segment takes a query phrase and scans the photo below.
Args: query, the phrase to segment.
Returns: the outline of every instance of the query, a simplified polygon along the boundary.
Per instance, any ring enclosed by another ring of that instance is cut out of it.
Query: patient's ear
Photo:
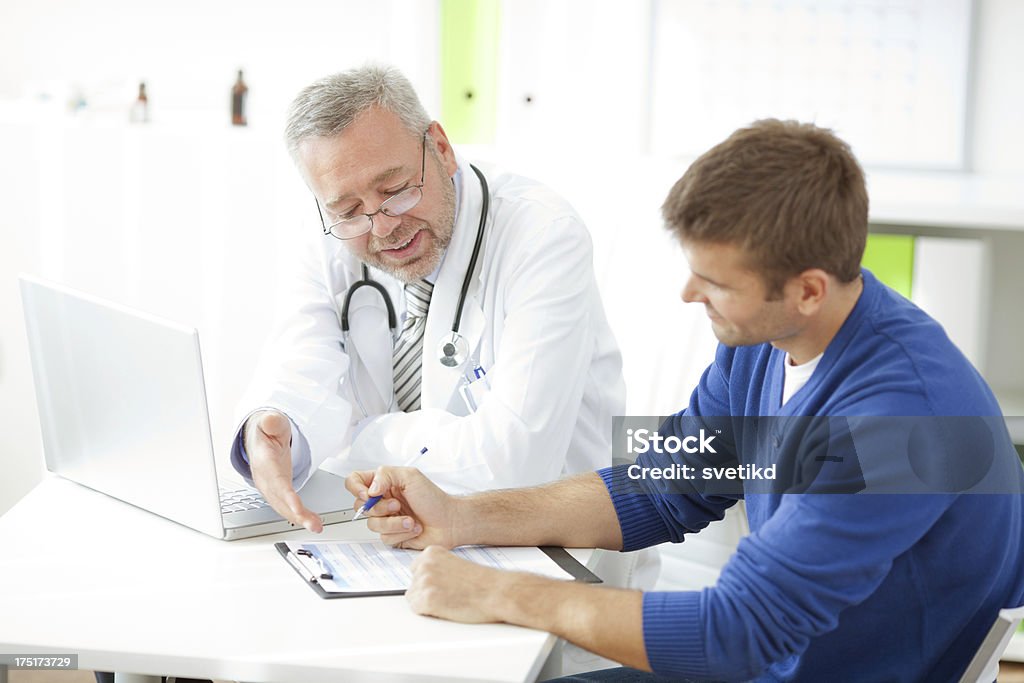
[[[793,297],[799,312],[806,316],[813,316],[818,312],[829,294],[834,284],[833,280],[824,270],[815,268],[806,270],[786,283],[787,295]]]

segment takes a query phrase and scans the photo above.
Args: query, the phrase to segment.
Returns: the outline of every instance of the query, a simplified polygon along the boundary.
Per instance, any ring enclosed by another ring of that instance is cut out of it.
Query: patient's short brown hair
[[[770,297],[777,296],[786,280],[810,268],[821,268],[845,283],[857,279],[867,236],[868,199],[863,172],[847,144],[828,130],[810,124],[766,119],[741,129],[697,159],[673,187],[661,208],[667,227],[682,240],[735,244],[749,253],[750,267],[764,277]]]

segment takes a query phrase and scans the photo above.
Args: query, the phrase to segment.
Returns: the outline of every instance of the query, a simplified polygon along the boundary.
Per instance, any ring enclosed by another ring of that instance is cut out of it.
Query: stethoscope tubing
[[[458,335],[461,321],[462,312],[467,296],[472,277],[475,270],[485,231],[486,218],[489,210],[489,191],[488,184],[484,175],[478,168],[470,163],[470,167],[478,177],[482,192],[482,205],[476,238],[468,267],[465,274],[451,329],[453,335]]]

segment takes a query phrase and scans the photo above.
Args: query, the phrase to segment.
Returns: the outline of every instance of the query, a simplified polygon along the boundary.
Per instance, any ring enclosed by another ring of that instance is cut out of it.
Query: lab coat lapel
[[[478,229],[482,199],[481,188],[475,173],[464,160],[458,159],[462,181],[458,219],[434,289],[427,318],[423,354],[423,379],[421,393],[421,407],[448,410],[460,413],[461,400],[456,400],[457,384],[467,368],[447,368],[439,362],[439,346],[441,340],[449,337],[466,271],[469,265]],[[460,334],[468,341],[471,357],[475,355],[484,326],[484,319],[477,295],[479,288],[479,274],[484,257],[482,247],[477,264],[477,275],[472,278],[461,317]]]

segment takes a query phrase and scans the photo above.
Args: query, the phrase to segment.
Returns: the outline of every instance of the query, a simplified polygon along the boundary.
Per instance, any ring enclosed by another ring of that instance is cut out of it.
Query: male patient
[[[769,119],[740,130],[697,160],[673,187],[662,208],[666,224],[681,242],[691,270],[681,298],[703,305],[721,345],[684,410],[661,426],[662,436],[704,436],[671,461],[696,468],[733,466],[763,472],[773,464],[787,475],[774,482],[750,479],[706,487],[697,481],[640,479],[638,473],[665,462],[664,456],[641,455],[634,466],[615,466],[541,487],[457,497],[445,494],[414,468],[387,468],[352,473],[346,484],[358,498],[383,494],[368,523],[388,544],[427,549],[415,562],[408,601],[418,613],[469,622],[503,621],[543,629],[624,664],[664,676],[721,680],[958,680],[1000,609],[1024,603],[1024,546],[1022,516],[1024,478],[990,388],[933,319],[859,267],[866,239],[868,201],[863,173],[846,144],[825,129]],[[630,550],[685,538],[718,518],[739,498],[745,498],[751,534],[742,540],[714,586],[699,592],[640,592],[587,586],[489,569],[459,559],[443,549],[463,544],[586,546]],[[653,675],[628,668],[596,672],[573,680],[656,680]]]

